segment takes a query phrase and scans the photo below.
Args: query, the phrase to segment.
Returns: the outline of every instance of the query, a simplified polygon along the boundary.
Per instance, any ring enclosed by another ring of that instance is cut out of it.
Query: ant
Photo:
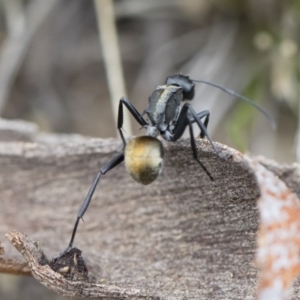
[[[195,123],[199,126],[201,139],[206,137],[210,143],[215,153],[220,156],[207,131],[210,114],[208,110],[197,113],[187,101],[181,106],[182,102],[186,100],[192,100],[195,92],[195,83],[203,83],[217,88],[229,94],[239,98],[247,102],[256,108],[266,116],[275,128],[275,123],[273,119],[265,110],[255,103],[247,98],[231,90],[210,82],[199,80],[195,80],[181,74],[171,76],[167,77],[165,84],[157,86],[155,90],[150,97],[148,105],[143,114],[140,114],[134,106],[124,97],[120,99],[118,113],[118,128],[123,144],[123,152],[119,154],[101,168],[93,182],[85,199],[78,213],[70,241],[68,247],[63,253],[65,253],[72,248],[79,222],[85,213],[91,201],[92,197],[101,177],[111,170],[124,161],[127,170],[134,180],[145,185],[152,183],[162,171],[163,165],[164,149],[162,143],[157,137],[159,135],[164,139],[171,142],[175,142],[182,136],[185,129],[189,126],[190,140],[193,157],[213,183],[214,178],[198,158],[197,150],[193,130],[192,124]],[[147,135],[134,138],[127,143],[123,134],[122,128],[123,124],[123,106],[125,106],[140,125],[147,130]],[[147,115],[147,120],[142,116]]]

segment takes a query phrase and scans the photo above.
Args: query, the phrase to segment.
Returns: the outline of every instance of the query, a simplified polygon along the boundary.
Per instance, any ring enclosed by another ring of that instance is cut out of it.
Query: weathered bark
[[[142,186],[132,180],[122,164],[102,177],[90,207],[80,225],[75,241],[75,247],[80,248],[90,276],[70,280],[61,276],[69,269],[57,269],[56,273],[47,265],[48,261],[41,251],[40,246],[48,258],[55,257],[67,247],[78,210],[94,177],[101,166],[122,150],[120,141],[112,140],[91,139],[75,136],[50,136],[38,134],[34,130],[26,132],[26,138],[21,141],[7,141],[0,129],[0,197],[1,201],[0,220],[0,240],[5,252],[0,262],[0,271],[5,272],[4,263],[9,260],[20,261],[18,272],[23,273],[24,260],[3,235],[7,234],[11,243],[24,255],[34,276],[43,284],[63,295],[91,298],[120,299],[249,299],[255,298],[258,270],[253,266],[258,225],[258,214],[256,203],[260,190],[252,170],[244,156],[231,148],[215,143],[224,158],[217,157],[206,141],[198,141],[197,146],[201,160],[216,180],[214,185],[193,159],[188,140],[166,145],[166,154],[164,171],[157,181],[148,186]],[[299,197],[299,168],[297,164],[285,166],[261,159],[259,161],[277,174]],[[31,239],[38,241],[39,245],[32,243]],[[13,230],[26,234],[29,238]],[[77,254],[75,262],[81,257]]]

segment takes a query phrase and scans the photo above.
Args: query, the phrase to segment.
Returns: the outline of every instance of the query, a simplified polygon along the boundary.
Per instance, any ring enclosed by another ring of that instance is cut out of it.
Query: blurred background
[[[225,86],[252,99],[268,110],[276,118],[277,130],[273,131],[269,122],[254,108],[212,87],[197,83],[196,94],[192,104],[196,111],[207,109],[212,113],[208,129],[212,139],[253,155],[263,155],[281,162],[300,161],[299,86],[299,53],[300,1],[264,0],[225,0],[221,1],[193,0],[93,0],[0,0],[0,114],[2,118],[27,120],[36,123],[43,131],[63,133],[76,133],[96,137],[116,137],[116,110],[120,96],[126,96],[141,113],[146,107],[150,96],[156,85],[163,84],[167,76],[180,72],[194,79],[201,79]],[[64,299],[33,283],[35,279],[0,275],[0,299]],[[139,125],[132,119],[126,119],[125,129],[128,136],[139,133]]]

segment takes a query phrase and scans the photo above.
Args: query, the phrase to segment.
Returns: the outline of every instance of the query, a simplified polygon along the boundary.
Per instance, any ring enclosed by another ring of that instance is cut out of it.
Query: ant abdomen
[[[164,150],[161,141],[154,137],[148,136],[141,136],[131,139],[126,145],[124,154],[125,158],[124,160],[126,168],[128,172],[134,180],[142,184],[147,185],[153,182],[158,176],[161,172],[163,168],[163,164]]]

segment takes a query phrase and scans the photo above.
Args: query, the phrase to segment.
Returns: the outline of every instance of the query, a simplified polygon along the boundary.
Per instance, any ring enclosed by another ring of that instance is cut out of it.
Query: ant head
[[[195,85],[193,81],[187,76],[182,75],[180,74],[176,74],[178,75],[168,76],[166,79],[165,83],[168,85],[175,85],[180,86],[183,90],[183,95],[184,99],[189,100],[191,100],[194,96],[195,89]]]
[[[125,154],[125,165],[128,172],[134,180],[145,185],[152,183],[158,176],[161,172],[163,168],[163,164],[164,150],[161,142],[157,138],[149,136],[141,136],[132,139],[127,143],[124,154]]]

